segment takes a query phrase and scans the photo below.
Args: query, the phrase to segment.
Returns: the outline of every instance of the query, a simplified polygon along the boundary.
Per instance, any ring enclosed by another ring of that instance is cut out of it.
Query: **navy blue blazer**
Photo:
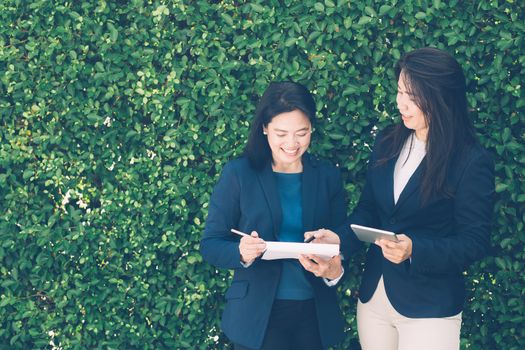
[[[386,293],[393,307],[402,315],[413,318],[444,317],[455,315],[462,311],[465,295],[463,271],[473,262],[481,258],[488,252],[494,199],[494,167],[491,157],[479,146],[472,146],[456,159],[451,166],[446,184],[453,197],[435,196],[423,205],[421,200],[420,181],[426,164],[424,159],[412,176],[395,204],[393,194],[393,177],[396,158],[380,166],[375,162],[384,156],[384,147],[380,144],[381,134],[377,139],[368,168],[366,183],[357,206],[346,224],[337,230],[342,240],[341,246],[343,253],[350,254],[361,245],[349,227],[350,222],[405,234],[411,238],[413,244],[411,260],[396,264],[385,259],[380,248],[372,243],[367,251],[365,267],[359,293],[360,300],[364,303],[370,300],[382,274],[384,281]]]
[[[244,232],[257,231],[260,237],[267,241],[277,241],[280,230],[282,213],[276,180],[270,163],[261,171],[253,170],[246,158],[239,158],[226,164],[212,194],[204,233],[200,247],[203,258],[210,263],[220,268],[234,269],[233,281],[226,294],[227,303],[223,312],[221,328],[231,341],[255,349],[259,348],[262,344],[276,292],[282,267],[282,260],[257,260],[246,269],[240,264],[239,237],[230,233],[230,228],[236,228]],[[342,224],[346,217],[345,193],[339,171],[336,167],[305,154],[303,160],[302,193],[303,217],[303,226],[305,231],[327,228],[334,229]],[[335,288],[328,287],[322,279],[305,270],[308,279],[313,287],[321,340],[325,348],[342,341],[344,322],[339,306]]]

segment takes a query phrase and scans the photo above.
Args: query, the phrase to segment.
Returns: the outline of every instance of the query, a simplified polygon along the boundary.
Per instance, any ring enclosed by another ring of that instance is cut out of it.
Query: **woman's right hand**
[[[309,231],[304,234],[305,241],[312,236],[316,238],[311,242],[314,243],[337,244],[340,244],[340,239],[338,235],[332,231],[327,229],[318,229],[320,230],[313,231]]]
[[[240,241],[239,248],[240,253],[241,257],[241,261],[246,264],[250,264],[266,250],[266,246],[265,241],[261,239],[256,231],[252,231],[250,236],[243,236]]]

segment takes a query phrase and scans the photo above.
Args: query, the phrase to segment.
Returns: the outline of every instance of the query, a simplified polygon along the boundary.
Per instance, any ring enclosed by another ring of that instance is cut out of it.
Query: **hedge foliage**
[[[396,121],[394,63],[405,51],[424,46],[435,46],[453,53],[465,69],[469,84],[469,103],[482,143],[495,155],[497,176],[493,254],[467,270],[469,300],[463,316],[462,349],[523,349],[525,345],[525,232],[525,154],[524,149],[525,3],[517,0],[432,0],[372,0],[164,1],[160,0],[88,1],[2,0],[0,4],[0,348],[17,349],[224,349],[230,347],[218,327],[224,292],[232,275],[204,263],[197,251],[211,190],[224,163],[242,152],[256,101],[270,81],[291,79],[305,83],[315,94],[319,112],[312,151],[341,165],[352,209],[360,192],[374,132]],[[340,349],[352,348],[356,341],[355,305],[362,255],[353,259],[347,281],[339,288],[349,334]]]

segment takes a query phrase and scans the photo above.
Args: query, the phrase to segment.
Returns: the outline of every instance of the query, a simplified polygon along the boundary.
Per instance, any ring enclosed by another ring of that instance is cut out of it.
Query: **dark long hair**
[[[465,77],[460,65],[450,54],[438,49],[429,47],[414,50],[403,56],[396,65],[395,70],[396,82],[401,75],[409,93],[414,95],[415,103],[424,114],[428,128],[426,145],[425,170],[422,176],[421,189],[423,204],[434,195],[444,195],[449,197],[453,194],[446,189],[446,179],[451,162],[459,160],[461,156],[468,146],[477,143],[474,126],[468,114]],[[388,131],[382,143],[386,149],[385,161],[399,156],[404,144],[413,131],[406,128],[402,122]]]
[[[279,114],[299,110],[303,112],[312,124],[315,117],[316,108],[314,100],[311,94],[303,85],[293,82],[273,82],[268,87],[261,98],[256,109],[255,117],[252,122],[247,144],[243,153],[248,159],[252,167],[256,169],[262,169],[271,159],[271,150],[269,146],[267,138],[263,133],[263,127],[267,127],[273,118]]]

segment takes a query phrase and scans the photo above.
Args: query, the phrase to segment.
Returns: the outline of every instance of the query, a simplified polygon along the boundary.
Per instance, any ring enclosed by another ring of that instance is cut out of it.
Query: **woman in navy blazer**
[[[336,230],[340,236],[326,230],[315,232],[316,241],[338,243],[340,237],[343,254],[350,254],[360,247],[360,243],[349,227],[350,223],[369,226],[398,233],[399,243],[382,239],[371,245],[367,252],[365,267],[360,288],[357,315],[359,337],[363,350],[459,349],[461,314],[465,298],[464,272],[471,263],[483,257],[489,251],[489,238],[493,208],[494,178],[493,162],[487,153],[478,143],[472,123],[468,117],[465,80],[461,67],[453,57],[443,51],[433,48],[423,48],[408,53],[396,65],[398,91],[396,100],[402,122],[385,130],[377,136],[368,169],[366,183],[358,203],[347,224]]]
[[[226,294],[227,303],[223,312],[221,328],[237,349],[270,349],[275,350],[324,349],[339,342],[343,337],[344,322],[339,307],[335,288],[330,287],[340,279],[343,273],[339,255],[328,261],[319,260],[307,273],[298,260],[260,260],[266,241],[303,241],[304,232],[321,228],[335,228],[343,223],[346,217],[345,197],[339,170],[335,167],[306,153],[309,144],[316,107],[313,99],[307,89],[295,82],[271,83],[259,102],[244,155],[226,164],[212,194],[204,234],[201,241],[201,253],[205,260],[218,267],[234,270],[233,280]],[[229,231],[233,228],[251,233],[251,237],[240,238]],[[311,261],[303,257],[302,262]]]

